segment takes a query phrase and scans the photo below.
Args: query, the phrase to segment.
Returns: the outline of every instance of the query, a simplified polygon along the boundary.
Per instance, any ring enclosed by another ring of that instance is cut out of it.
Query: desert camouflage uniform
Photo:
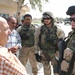
[[[38,51],[40,50],[40,54],[42,56],[42,61],[41,62],[43,65],[44,66],[44,73],[45,75],[51,75],[51,67],[49,62],[51,61],[51,63],[53,66],[54,67],[55,66],[54,63],[55,63],[55,56],[58,57],[59,54],[59,51],[57,49],[55,49],[55,45],[57,43],[58,39],[60,39],[60,38],[64,38],[65,36],[64,32],[63,31],[60,27],[56,27],[54,24],[51,28],[49,28],[49,30],[50,32],[48,33],[48,28],[44,25],[42,27],[40,27],[37,30],[35,34],[36,35],[36,38],[35,38],[36,40],[35,40],[35,45],[36,45],[36,52],[39,53]],[[41,38],[39,38],[41,32]],[[43,28],[43,30],[40,29]],[[41,39],[40,41],[39,39]],[[39,42],[41,42],[39,43]],[[40,44],[40,43],[42,43]]]
[[[22,49],[20,51],[19,58],[23,65],[25,66],[28,60],[28,57],[32,67],[32,73],[33,71],[34,75],[37,75],[37,71],[38,71],[36,60],[35,57],[34,53],[35,54],[34,46],[34,42],[35,38],[34,37],[35,31],[35,27],[33,25],[27,26],[28,25],[24,25],[21,27],[21,31],[19,32],[22,39]],[[23,36],[22,37],[22,35],[23,35]]]
[[[70,32],[68,36],[69,40],[67,44],[67,46],[65,50],[64,49],[64,53],[63,57],[64,59],[61,64],[61,70],[67,73],[66,75],[75,75],[75,6],[71,6],[67,9],[66,14],[70,16],[69,21],[70,19],[72,31]]]
[[[62,63],[61,63],[61,70],[69,73],[69,71],[71,71],[71,74],[68,75],[75,75],[75,32],[73,31],[68,35],[68,38],[69,36],[72,36],[70,37],[69,41],[65,50],[64,50],[64,55],[63,55],[64,60],[62,61]],[[70,68],[71,66],[73,66],[73,68]],[[74,62],[71,64],[72,61]],[[73,59],[73,60],[72,59]]]

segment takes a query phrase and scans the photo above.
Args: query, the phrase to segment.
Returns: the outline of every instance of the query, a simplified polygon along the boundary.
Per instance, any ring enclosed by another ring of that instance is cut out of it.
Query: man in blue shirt
[[[11,34],[9,35],[7,44],[5,45],[8,49],[10,51],[16,55],[18,56],[19,52],[19,50],[21,47],[21,40],[20,36],[16,30],[15,29],[17,22],[17,20],[12,16],[8,18],[7,21],[9,25],[11,32]]]

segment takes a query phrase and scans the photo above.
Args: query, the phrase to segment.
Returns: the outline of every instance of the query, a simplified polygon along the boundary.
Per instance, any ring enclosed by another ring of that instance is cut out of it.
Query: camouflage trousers
[[[42,59],[41,63],[43,64],[44,68],[44,75],[51,75],[51,66],[52,64],[53,68],[56,68],[54,67],[56,63],[55,57],[50,58],[52,57],[51,56],[47,54],[44,54],[44,52],[41,53]],[[53,70],[54,73],[54,69]],[[51,61],[51,64],[50,63]]]
[[[34,75],[37,75],[38,68],[37,67],[37,63],[34,53],[35,55],[34,50],[34,46],[32,47],[22,47],[22,48],[19,53],[19,59],[24,66],[25,66],[28,60],[28,58],[30,62],[32,67],[32,73],[33,71]]]

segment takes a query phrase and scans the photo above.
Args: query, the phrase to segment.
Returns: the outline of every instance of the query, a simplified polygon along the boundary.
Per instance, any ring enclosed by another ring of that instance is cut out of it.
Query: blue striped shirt
[[[18,32],[14,29],[14,31],[13,29],[10,35],[9,34],[7,45],[6,43],[5,47],[10,48],[14,46],[18,46],[19,48],[23,47],[21,45],[21,38]]]

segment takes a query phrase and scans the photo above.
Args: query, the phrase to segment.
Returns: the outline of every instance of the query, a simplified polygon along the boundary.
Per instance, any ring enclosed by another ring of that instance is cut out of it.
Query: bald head
[[[4,18],[0,16],[0,21],[2,20],[6,20]]]
[[[0,30],[3,30],[4,27],[9,27],[9,26],[5,18],[1,17],[0,18]]]
[[[2,45],[2,46],[6,44],[8,39],[8,35],[10,34],[9,26],[6,20],[7,19],[5,19],[1,17],[0,18],[0,45]]]
[[[1,27],[4,23],[8,22],[2,17],[0,17],[0,25]]]

